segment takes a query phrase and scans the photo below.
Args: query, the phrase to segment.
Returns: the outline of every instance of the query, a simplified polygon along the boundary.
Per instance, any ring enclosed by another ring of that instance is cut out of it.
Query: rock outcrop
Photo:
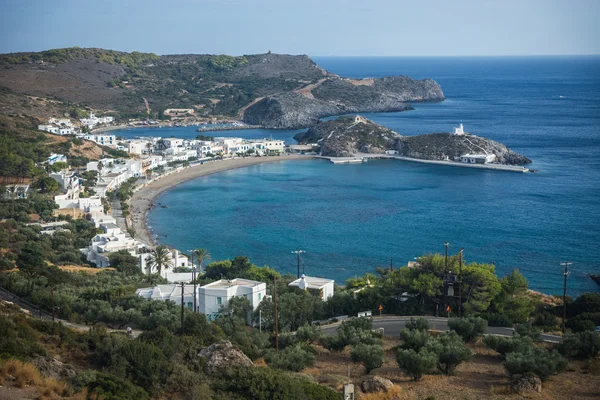
[[[395,132],[387,128],[374,123],[369,120],[359,116],[346,116],[336,119],[320,123],[311,128],[306,132],[297,134],[294,138],[301,143],[316,143],[320,145],[322,155],[334,157],[348,157],[352,156],[356,153],[383,153],[389,149],[394,148],[396,141],[402,137]]]
[[[300,144],[317,143],[320,147],[321,155],[331,157],[350,157],[360,153],[382,154],[389,150],[395,150],[399,156],[428,160],[451,160],[467,154],[481,154],[494,155],[496,163],[511,165],[519,165],[531,163],[530,159],[509,149],[504,145],[498,142],[466,133],[461,135],[446,133],[438,133],[413,136],[402,136],[391,130],[359,116],[346,116],[318,124],[308,130],[293,136]]]
[[[224,368],[239,366],[254,366],[253,362],[240,350],[232,345],[231,341],[221,340],[204,349],[199,353],[199,357],[205,360],[204,372],[209,375],[217,374],[218,372]]]
[[[69,364],[65,364],[58,360],[54,358],[50,357],[44,357],[40,356],[32,360],[32,363],[37,367],[41,374],[45,377],[50,377],[60,379],[68,378],[77,374],[73,367]]]
[[[542,391],[542,384],[541,379],[534,375],[524,375],[518,374],[512,376],[510,384],[511,390],[516,393],[534,392],[541,393]]]
[[[380,392],[387,393],[394,386],[393,382],[388,379],[377,376],[370,376],[362,382],[361,387],[364,393],[371,393]]]
[[[245,110],[244,121],[254,125],[262,125],[267,128],[278,129],[295,129],[314,125],[323,117],[360,112],[382,112],[403,111],[414,109],[408,102],[437,101],[445,100],[440,85],[431,79],[419,80],[413,80],[404,76],[388,77],[375,79],[353,80],[330,76],[309,90],[277,94],[268,96]]]

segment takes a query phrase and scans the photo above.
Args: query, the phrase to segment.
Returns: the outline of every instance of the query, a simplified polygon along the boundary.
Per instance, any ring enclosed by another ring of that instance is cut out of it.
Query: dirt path
[[[144,103],[145,101],[145,105],[147,112],[148,116],[152,115],[151,114],[151,110],[148,102],[146,98],[144,97],[143,96]]]

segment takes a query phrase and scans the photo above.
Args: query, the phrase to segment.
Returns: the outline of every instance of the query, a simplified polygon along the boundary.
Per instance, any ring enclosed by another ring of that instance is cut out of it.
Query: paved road
[[[373,328],[378,329],[383,328],[385,336],[398,337],[400,332],[405,326],[411,317],[393,316],[384,316],[380,317],[373,317]],[[434,317],[425,316],[425,317],[429,322],[431,330],[448,331],[448,318]],[[488,327],[485,334],[504,336],[511,337],[514,332],[514,328],[500,327]],[[541,334],[540,339],[545,342],[558,343],[563,339],[560,336]],[[331,335],[335,333],[340,323],[322,326],[322,332],[326,335]],[[416,318],[420,317],[412,317]]]

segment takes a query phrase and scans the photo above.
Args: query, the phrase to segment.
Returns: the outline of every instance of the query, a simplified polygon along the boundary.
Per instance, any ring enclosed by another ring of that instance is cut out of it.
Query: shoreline
[[[152,208],[155,198],[164,192],[184,182],[197,178],[221,172],[265,163],[295,160],[303,160],[314,159],[314,156],[296,155],[242,158],[229,159],[218,161],[213,161],[202,164],[198,164],[169,174],[137,188],[130,200],[130,220],[133,222],[131,227],[135,232],[135,239],[149,246],[154,246],[156,242],[153,238],[153,234],[148,227],[146,222],[147,214]]]

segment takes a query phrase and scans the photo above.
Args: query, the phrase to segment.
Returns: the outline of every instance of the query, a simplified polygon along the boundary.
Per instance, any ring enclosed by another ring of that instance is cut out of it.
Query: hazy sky
[[[36,51],[53,48],[77,46],[107,48],[116,50],[153,52],[159,54],[188,53],[222,53],[235,55],[267,52],[318,55],[527,55],[550,54],[600,54],[600,0],[304,0],[0,0],[0,52]]]

